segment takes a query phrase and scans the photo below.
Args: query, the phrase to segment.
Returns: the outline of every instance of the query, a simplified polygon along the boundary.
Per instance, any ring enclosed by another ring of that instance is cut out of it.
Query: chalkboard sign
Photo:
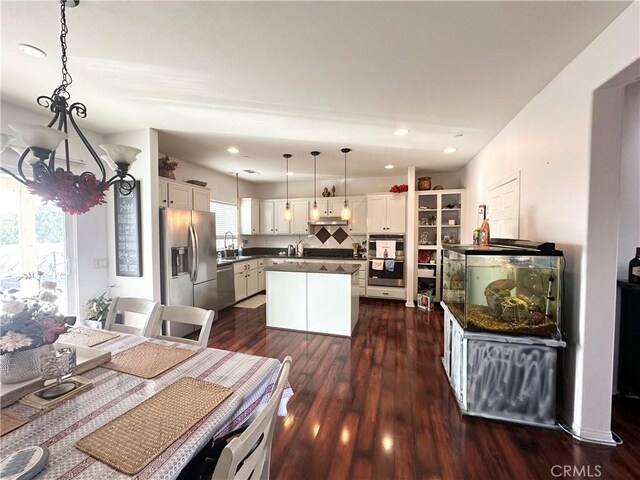
[[[141,221],[140,188],[140,182],[137,180],[135,189],[126,196],[118,190],[121,182],[114,183],[115,232],[116,268],[116,276],[135,277],[142,277]]]

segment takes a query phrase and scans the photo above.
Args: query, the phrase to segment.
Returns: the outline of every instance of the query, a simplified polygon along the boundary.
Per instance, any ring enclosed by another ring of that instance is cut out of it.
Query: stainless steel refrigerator
[[[216,235],[215,214],[201,211],[167,208],[161,208],[160,213],[162,288],[162,304],[167,305],[188,305],[217,311],[217,288]],[[164,322],[163,331],[168,335],[181,337],[192,333],[197,327],[185,324]]]

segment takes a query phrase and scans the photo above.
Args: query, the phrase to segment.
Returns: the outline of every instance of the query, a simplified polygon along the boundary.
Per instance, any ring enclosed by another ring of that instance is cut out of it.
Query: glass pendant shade
[[[341,210],[341,219],[346,221],[351,219],[351,212],[348,206],[347,201],[345,201],[343,206]]]
[[[9,142],[15,138],[12,135],[4,133],[0,133],[0,153],[4,152]]]
[[[99,146],[106,152],[107,156],[101,156],[107,163],[111,169],[117,172],[119,170],[127,170],[136,160],[136,156],[142,152],[140,149],[133,147],[123,145],[111,144],[104,144]]]
[[[292,211],[290,207],[289,203],[287,203],[284,211],[283,218],[286,221],[291,221],[293,216]]]
[[[321,213],[319,208],[318,207],[316,202],[314,202],[313,206],[310,213],[310,219],[313,221],[317,221],[320,219]]]
[[[25,123],[15,123],[7,125],[17,134],[19,139],[31,149],[42,150],[49,152],[56,151],[64,139],[68,139],[68,134],[62,131],[53,128],[35,124]]]

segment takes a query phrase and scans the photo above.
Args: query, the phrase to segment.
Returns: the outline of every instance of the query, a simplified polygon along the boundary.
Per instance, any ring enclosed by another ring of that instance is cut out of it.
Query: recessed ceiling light
[[[37,58],[44,58],[48,55],[44,51],[34,46],[28,44],[24,44],[22,43],[18,45],[19,50],[28,55]]]
[[[453,147],[449,147],[445,149],[444,148],[444,153],[448,154],[453,153],[457,151],[457,149]]]
[[[238,149],[235,147],[231,147],[226,150],[230,153],[235,154],[239,153],[239,149]]]
[[[383,168],[388,169],[393,169],[394,167],[394,165],[390,164],[388,164]]]
[[[404,136],[408,134],[409,134],[410,131],[408,129],[404,128],[399,128],[394,131],[394,135],[399,136]]]

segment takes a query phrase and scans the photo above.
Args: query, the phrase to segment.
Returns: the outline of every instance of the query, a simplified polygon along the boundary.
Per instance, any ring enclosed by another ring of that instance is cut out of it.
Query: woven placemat
[[[0,413],[0,436],[3,436],[8,433],[14,430],[27,423],[30,421],[26,418],[14,413],[2,410]]]
[[[145,342],[117,354],[113,355],[111,361],[102,365],[103,367],[144,378],[149,379],[154,377],[179,364],[197,353],[196,351],[180,348],[155,344],[149,342]]]
[[[58,342],[68,343],[74,345],[90,347],[103,343],[114,338],[120,337],[117,333],[80,327],[78,327],[70,330],[66,333],[60,336]]]
[[[78,441],[75,445],[78,449],[116,469],[128,475],[135,475],[173,443],[189,429],[233,393],[233,389],[189,377],[178,380],[153,396]]]

